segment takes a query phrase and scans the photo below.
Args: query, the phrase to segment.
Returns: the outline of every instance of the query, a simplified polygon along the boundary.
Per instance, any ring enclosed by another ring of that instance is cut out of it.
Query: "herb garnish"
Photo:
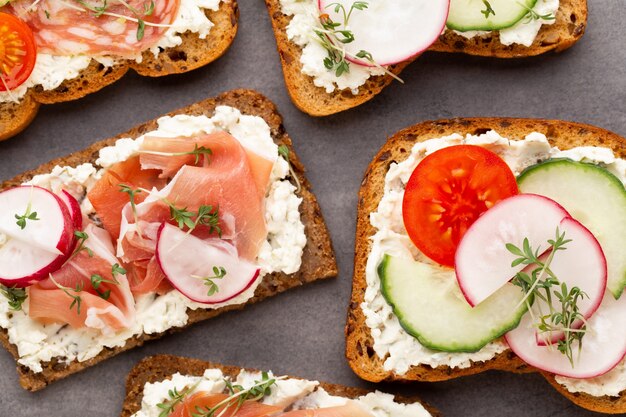
[[[208,287],[207,296],[211,296],[219,292],[219,286],[213,281],[217,279],[222,279],[226,276],[227,272],[225,268],[221,266],[214,266],[212,269],[214,275],[205,277],[194,275],[190,276],[193,278],[199,279],[204,281],[204,285]]]
[[[89,238],[88,234],[83,231],[78,231],[78,230],[74,232],[74,236],[77,238],[77,242],[76,247],[74,251],[70,256],[65,263],[66,264],[79,253],[83,250],[87,252],[89,257],[93,257],[93,253],[92,250],[85,246],[85,241]]]
[[[481,12],[485,17],[485,19],[488,19],[490,15],[494,15],[495,16],[496,14],[494,10],[488,0],[483,0],[483,2],[486,8],[484,9],[486,10],[481,10]]]
[[[547,335],[546,341],[551,344],[551,333],[556,332],[563,332],[565,337],[557,342],[557,349],[568,358],[572,366],[574,366],[572,345],[577,342],[579,351],[582,347],[582,340],[586,331],[585,317],[579,312],[578,301],[587,295],[578,287],[568,288],[566,283],[562,283],[549,267],[557,252],[567,249],[565,245],[573,240],[565,238],[565,233],[560,233],[557,226],[555,239],[548,240],[550,253],[544,263],[541,259],[540,248],[533,249],[525,237],[522,249],[510,243],[506,244],[507,251],[518,257],[511,263],[512,267],[523,265],[534,266],[530,273],[522,271],[516,274],[512,281],[513,284],[521,288],[525,295],[520,304],[525,303],[538,330],[542,336]],[[537,305],[539,315],[536,319],[532,309],[535,305],[536,298],[543,301],[549,306],[549,312],[545,313],[541,310],[541,306]],[[584,324],[579,328],[574,328],[574,323],[581,320]],[[560,307],[555,309],[552,303],[555,298]]]
[[[209,233],[217,233],[220,238],[222,233],[219,223],[219,218],[218,207],[215,208],[211,205],[201,205],[198,210],[198,212],[188,211],[186,207],[181,209],[177,208],[174,204],[166,200],[163,200],[169,205],[170,209],[171,220],[176,221],[180,229],[184,229],[185,225],[189,229],[187,233],[191,233],[198,225],[209,226]]]
[[[82,292],[84,287],[82,281],[76,284],[75,288],[70,288],[62,285],[57,282],[54,278],[52,274],[50,274],[49,277],[51,281],[55,284],[55,286],[61,290],[73,300],[69,307],[71,311],[75,305],[76,306],[77,314],[80,315],[81,313],[82,298],[78,294]],[[74,294],[70,293],[73,292]]]
[[[315,35],[314,40],[318,42],[327,52],[327,56],[323,60],[324,65],[328,70],[332,70],[337,77],[350,72],[350,65],[345,57],[353,58],[364,59],[374,66],[384,71],[386,74],[403,83],[403,80],[386,68],[378,64],[369,52],[362,50],[358,52],[354,55],[346,51],[345,45],[353,42],[355,39],[354,33],[349,29],[349,21],[352,14],[355,10],[361,11],[367,9],[369,5],[367,1],[358,0],[353,2],[348,11],[341,3],[330,3],[327,8],[334,7],[334,12],[343,14],[343,23],[333,21],[331,17],[326,13],[320,14],[319,19],[320,27],[313,28]]]
[[[196,412],[191,414],[194,417],[217,417],[223,415],[227,410],[231,413],[228,415],[235,415],[246,401],[259,401],[264,397],[271,394],[271,388],[277,381],[284,378],[270,378],[268,372],[262,372],[262,381],[255,381],[254,385],[246,389],[240,385],[233,385],[230,381],[225,380],[230,396],[212,407],[204,407],[196,406]]]
[[[517,3],[519,4],[528,11],[527,15],[524,18],[524,23],[528,23],[537,20],[543,20],[552,21],[556,19],[556,15],[553,13],[547,13],[542,15],[538,13],[533,9],[523,4],[518,1]]]
[[[31,186],[31,198],[28,203],[26,209],[25,213],[21,215],[15,213],[15,218],[17,219],[16,224],[23,230],[26,226],[27,220],[36,221],[41,220],[37,216],[37,212],[32,212],[32,192],[33,188]]]
[[[167,417],[173,412],[175,407],[184,400],[185,396],[189,394],[192,391],[198,386],[200,381],[192,386],[184,388],[180,393],[176,388],[168,390],[169,400],[162,403],[157,404],[157,407],[162,410],[159,415],[159,417]]]
[[[136,22],[138,25],[136,36],[136,40],[140,41],[143,39],[146,25],[158,27],[169,27],[170,25],[157,24],[144,21],[144,18],[152,15],[155,9],[155,2],[152,0],[148,4],[144,3],[143,10],[139,10],[133,7],[124,0],[118,0],[118,2],[125,6],[134,16],[134,18],[129,16],[121,15],[116,13],[108,12],[108,0],[102,0],[102,5],[98,6],[92,5],[84,0],[73,0],[85,9],[73,8],[83,11],[91,11],[96,18],[100,17],[104,15]]]
[[[106,283],[114,285],[119,285],[119,282],[114,278],[111,280],[104,279],[101,275],[97,274],[92,274],[90,278],[91,284],[93,288],[99,296],[105,300],[109,299],[111,291],[110,289],[102,292],[98,289],[102,283]]]
[[[290,175],[295,182],[297,187],[297,192],[300,192],[301,186],[299,179],[294,170],[290,160],[290,151],[287,145],[282,144],[278,148],[278,152],[279,156],[283,158],[288,164],[289,170]]]
[[[11,310],[18,311],[22,309],[22,304],[27,298],[26,290],[24,288],[12,287],[8,287],[0,284],[0,292],[7,298],[9,306]]]
[[[181,152],[165,152],[145,150],[140,150],[139,153],[161,156],[186,156],[191,155],[195,156],[195,160],[194,164],[197,166],[200,160],[200,156],[204,156],[204,160],[208,163],[210,160],[209,158],[212,154],[212,150],[204,146],[199,146],[195,142],[193,151]]]

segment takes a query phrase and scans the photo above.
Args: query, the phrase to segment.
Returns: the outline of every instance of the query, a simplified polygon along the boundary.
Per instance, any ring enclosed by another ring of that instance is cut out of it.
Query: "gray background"
[[[566,53],[522,60],[502,61],[457,55],[426,54],[402,73],[407,85],[393,84],[371,102],[342,114],[318,120],[299,112],[290,102],[284,84],[269,19],[262,0],[240,0],[240,31],[228,54],[216,62],[192,73],[160,79],[147,79],[129,73],[123,80],[78,102],[42,107],[36,120],[22,135],[0,144],[0,179],[6,179],[53,158],[79,150],[94,141],[118,134],[145,120],[233,88],[244,87],[261,91],[277,104],[296,149],[306,167],[332,235],[340,267],[340,278],[291,291],[236,313],[231,313],[119,356],[33,395],[19,388],[12,356],[0,349],[0,416],[119,416],[127,371],[142,357],[158,353],[170,353],[252,367],[355,386],[369,386],[354,375],[345,361],[343,331],[351,284],[357,191],[366,166],[388,136],[400,129],[424,120],[462,116],[509,116],[554,118],[594,124],[626,136],[624,101],[626,91],[625,4],[623,0],[591,0],[589,28],[581,42]],[[592,416],[555,392],[540,376],[492,372],[442,383],[383,388],[390,390],[416,392],[448,416]]]

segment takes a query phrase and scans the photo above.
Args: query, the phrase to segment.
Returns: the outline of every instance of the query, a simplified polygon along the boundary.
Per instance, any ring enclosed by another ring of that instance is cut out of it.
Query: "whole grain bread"
[[[391,163],[406,160],[415,143],[452,134],[481,134],[493,129],[503,136],[512,139],[523,139],[528,133],[537,132],[545,134],[552,145],[564,149],[580,146],[599,146],[611,148],[619,158],[626,158],[626,139],[604,129],[582,124],[560,121],[502,118],[468,118],[424,122],[405,129],[392,136],[380,150],[367,169],[359,194],[353,284],[346,328],[346,356],[353,371],[363,379],[374,382],[387,381],[441,381],[491,370],[499,370],[517,373],[538,372],[538,370],[527,365],[509,349],[486,362],[474,362],[469,368],[432,367],[425,365],[411,367],[406,375],[384,370],[383,361],[374,351],[372,337],[361,308],[367,286],[365,272],[367,259],[370,252],[370,238],[376,231],[370,223],[370,213],[375,212],[383,195],[385,176]],[[606,413],[626,413],[626,392],[622,392],[619,397],[593,397],[589,395],[570,393],[556,382],[552,375],[544,373],[544,377],[564,395],[577,404],[585,408]]]
[[[284,79],[289,95],[296,106],[302,111],[313,116],[326,116],[350,109],[369,101],[394,80],[390,75],[372,76],[358,91],[356,95],[349,90],[337,90],[328,94],[324,88],[315,86],[312,77],[302,73],[302,65],[300,61],[303,49],[288,39],[286,29],[292,18],[282,13],[280,0],[265,0],[272,24],[283,71]],[[467,39],[451,31],[445,31],[435,44],[431,46],[430,51],[441,52],[458,52],[467,54],[500,58],[516,58],[533,56],[552,51],[560,52],[570,47],[581,38],[585,31],[587,20],[587,0],[561,0],[554,25],[544,25],[540,31],[532,46],[515,45],[505,46],[500,43],[498,33],[484,37],[478,37]],[[407,61],[391,66],[388,70],[397,75],[418,57],[415,57]]]
[[[122,60],[111,67],[106,67],[94,60],[75,78],[64,81],[57,89],[45,91],[41,86],[32,87],[23,98],[16,103],[10,102],[0,103],[0,141],[16,135],[26,128],[35,117],[40,104],[51,104],[79,99],[89,94],[94,93],[118,80],[130,69],[144,76],[156,77],[186,72],[199,68],[212,62],[224,54],[232,43],[237,32],[239,12],[237,0],[223,0],[218,10],[205,10],[206,16],[214,25],[205,39],[200,39],[196,33],[188,32],[181,34],[182,44],[162,51],[156,57],[149,51],[143,51],[142,62],[138,63],[134,60]]]
[[[126,381],[126,397],[122,408],[121,417],[130,417],[141,409],[144,387],[146,383],[153,383],[167,379],[177,372],[183,375],[201,376],[206,369],[219,369],[227,376],[234,378],[238,375],[242,368],[217,364],[199,360],[170,355],[157,355],[142,359],[130,372]],[[329,394],[353,399],[371,392],[367,390],[326,383],[320,383],[320,387],[326,390]],[[416,397],[408,398],[396,397],[395,401],[405,404],[419,402],[430,412],[433,417],[437,417],[441,414],[429,405],[422,402]],[[245,369],[250,372],[259,372],[253,369]]]
[[[270,127],[272,137],[277,144],[289,146],[290,161],[301,185],[299,195],[303,200],[300,207],[300,212],[307,238],[300,270],[294,274],[274,273],[266,275],[256,291],[254,297],[244,304],[228,306],[214,310],[188,310],[189,320],[187,326],[216,316],[228,311],[241,309],[248,305],[285,291],[317,280],[335,277],[337,273],[337,266],[329,234],[316,198],[306,177],[304,167],[293,150],[291,140],[284,128],[281,117],[273,103],[259,93],[249,90],[234,90],[172,112],[168,115],[180,114],[212,116],[216,106],[225,105],[235,107],[245,114],[262,117]],[[104,350],[94,358],[84,362],[74,361],[67,365],[56,359],[44,364],[44,370],[40,373],[33,372],[26,367],[18,364],[17,369],[21,386],[30,391],[37,391],[56,381],[100,362],[122,352],[144,344],[146,341],[159,338],[168,333],[178,332],[184,328],[173,328],[162,334],[142,335],[129,339],[123,347]],[[113,138],[98,142],[84,150],[52,161],[34,170],[22,174],[1,184],[0,189],[17,186],[28,180],[37,174],[49,173],[55,165],[72,166],[95,161],[101,148],[112,145],[120,138],[135,138],[156,128],[156,119],[134,128]],[[5,329],[0,329],[0,341],[17,360],[19,358],[16,347],[9,342],[8,333]]]

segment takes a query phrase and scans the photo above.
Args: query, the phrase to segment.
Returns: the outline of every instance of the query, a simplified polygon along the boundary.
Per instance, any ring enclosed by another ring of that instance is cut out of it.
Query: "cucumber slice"
[[[539,194],[551,198],[563,206],[571,215],[589,229],[600,243],[607,261],[608,279],[607,287],[616,299],[620,297],[626,284],[626,223],[626,189],[621,181],[607,170],[597,165],[564,159],[553,159],[532,166],[523,171],[518,178],[518,184],[521,192]]]
[[[488,31],[505,29],[511,27],[523,19],[536,4],[538,0],[451,0],[449,14],[447,23],[447,27],[462,32],[477,30],[484,31]],[[489,5],[495,14],[491,13],[486,16]]]
[[[449,352],[476,352],[490,342],[517,326],[526,310],[525,304],[516,309],[514,308],[523,300],[523,294],[520,289],[509,283],[474,308],[469,305],[463,296],[459,287],[453,270],[395,257],[385,255],[378,269],[383,295],[392,308],[402,327],[423,345],[431,349]]]

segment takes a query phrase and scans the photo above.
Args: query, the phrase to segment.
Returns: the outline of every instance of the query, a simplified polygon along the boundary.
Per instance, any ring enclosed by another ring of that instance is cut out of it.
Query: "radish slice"
[[[82,213],[80,205],[76,199],[71,194],[64,190],[57,196],[65,203],[67,207],[74,226],[74,230],[82,230],[83,222]]]
[[[580,298],[577,303],[580,312],[587,320],[591,317],[601,304],[607,285],[607,263],[600,244],[591,232],[580,223],[572,218],[564,218],[559,227],[561,233],[565,233],[565,238],[573,240],[565,245],[566,249],[557,252],[550,264],[550,268],[559,280],[567,285],[568,289],[577,287],[586,293],[587,297]],[[537,344],[543,345],[556,343],[564,337],[563,332],[553,332],[552,335],[537,333]],[[547,303],[540,299],[536,298],[532,310],[546,312],[550,311]],[[560,304],[557,300],[553,300],[553,307],[560,311]],[[572,328],[580,328],[583,323],[579,320],[573,324]]]
[[[354,10],[350,16],[347,29],[354,33],[354,41],[338,46],[346,49],[347,59],[359,65],[372,66],[371,62],[355,57],[361,51],[368,51],[377,63],[382,66],[390,65],[405,61],[423,52],[435,42],[443,31],[446,23],[450,4],[449,0],[378,0],[369,2],[367,10]],[[328,14],[334,23],[341,23],[337,30],[345,30],[343,11],[336,9],[336,3],[341,4],[348,13],[354,0],[319,0],[319,7],[322,14]]]
[[[566,210],[553,200],[535,194],[522,194],[503,200],[487,211],[475,222],[469,228],[458,246],[455,258],[455,269],[460,288],[470,305],[475,306],[489,297],[514,277],[524,266],[511,267],[511,263],[517,258],[506,249],[506,244],[511,243],[521,248],[524,238],[528,238],[532,248],[540,248],[540,254],[549,247],[547,240],[554,239],[556,230],[564,218],[569,216]]]
[[[193,301],[206,304],[216,304],[225,302],[237,296],[252,286],[259,276],[260,270],[256,265],[240,259],[234,246],[220,239],[211,239],[203,240],[185,232],[175,226],[165,223],[159,228],[156,255],[160,267],[169,280],[176,289]],[[214,277],[213,267],[223,267],[226,271],[226,275],[220,279],[211,280],[218,288],[216,292],[210,295],[205,281],[202,277]]]
[[[577,378],[591,378],[605,374],[619,364],[626,354],[626,327],[623,323],[626,319],[626,297],[615,300],[609,292],[603,296],[602,304],[592,317],[587,321],[587,332],[582,341],[582,348],[579,352],[576,342],[573,347],[574,367],[565,356],[553,346],[538,346],[536,342],[535,331],[530,315],[525,315],[518,327],[505,335],[506,340],[513,352],[528,364],[545,371],[566,377]]]
[[[0,193],[0,282],[8,286],[27,286],[47,277],[49,273],[56,271],[65,261],[71,252],[74,241],[73,224],[69,211],[64,202],[58,197],[46,189],[33,186],[23,186],[7,190]],[[30,202],[31,213],[36,212],[38,220],[26,220],[26,224],[23,229],[17,224],[16,215],[24,215]]]

